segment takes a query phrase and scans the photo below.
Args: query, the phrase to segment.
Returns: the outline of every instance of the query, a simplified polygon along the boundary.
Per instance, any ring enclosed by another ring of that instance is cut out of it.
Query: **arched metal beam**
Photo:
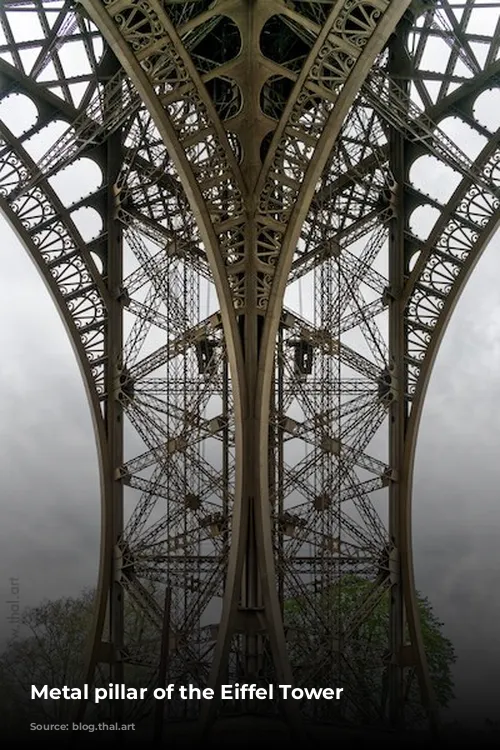
[[[426,393],[440,345],[457,303],[480,257],[499,226],[500,218],[500,200],[489,197],[491,212],[485,211],[484,222],[475,236],[467,231],[465,242],[454,246],[462,257],[444,253],[441,257],[441,262],[449,265],[449,287],[440,298],[440,307],[435,309],[435,316],[431,326],[424,328],[426,342],[419,355],[418,375],[412,381],[411,408],[405,439],[405,449],[401,481],[404,500],[404,525],[405,542],[402,547],[406,605],[413,648],[418,652],[416,663],[423,696],[434,717],[430,680],[424,656],[425,652],[419,621],[417,602],[415,596],[413,557],[411,553],[412,501],[414,462],[420,422]],[[412,296],[421,286],[432,296],[432,271],[429,277],[433,254],[440,252],[439,248],[453,247],[453,232],[460,236],[460,223],[456,215],[457,209],[472,204],[477,198],[478,192],[473,179],[464,178],[457,188],[431,234],[409,279],[401,302],[402,306],[401,313],[407,319]],[[488,179],[492,179],[492,170],[497,172],[495,182],[500,196],[500,131],[496,132],[477,158],[475,166]],[[466,245],[466,237],[470,244]]]
[[[110,294],[70,216],[49,184],[43,179],[38,181],[37,186],[17,198],[15,184],[1,185],[12,169],[18,182],[24,177],[37,174],[37,167],[19,140],[0,122],[0,137],[3,143],[0,153],[0,167],[3,166],[0,182],[0,210],[18,237],[38,271],[53,300],[67,333],[78,363],[89,405],[97,448],[101,495],[101,528],[99,574],[92,622],[90,630],[89,645],[87,681],[92,678],[93,665],[97,662],[106,613],[107,599],[111,575],[109,560],[113,552],[112,523],[113,510],[110,484],[113,472],[108,449],[108,438],[101,408],[101,400],[105,385],[106,334],[108,311],[111,301]],[[86,346],[86,337],[99,334],[101,341],[99,352],[94,352]],[[89,301],[79,309],[78,299]],[[90,315],[92,324],[86,323]],[[50,236],[52,226],[56,231]]]

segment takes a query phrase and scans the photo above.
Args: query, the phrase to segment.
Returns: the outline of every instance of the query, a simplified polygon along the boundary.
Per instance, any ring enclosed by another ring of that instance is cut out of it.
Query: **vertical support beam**
[[[243,478],[242,499],[243,511],[247,516],[247,528],[241,589],[240,613],[243,619],[242,629],[246,630],[244,638],[244,653],[243,657],[244,671],[243,680],[250,682],[257,682],[259,667],[259,637],[255,631],[255,616],[262,605],[259,575],[255,515],[255,508],[259,492],[256,445],[258,438],[255,405],[255,398],[259,352],[259,338],[257,308],[256,304],[257,296],[255,261],[256,238],[253,223],[249,222],[246,229],[248,251],[246,260],[247,266],[245,276],[245,313],[240,319],[240,328],[244,361],[247,402],[244,406],[243,431],[244,450],[240,458],[243,462]],[[254,630],[246,624],[253,620]]]
[[[99,662],[108,664],[110,682],[124,683],[124,666],[122,661],[124,645],[124,595],[122,583],[122,559],[118,544],[123,532],[124,522],[123,485],[116,477],[115,470],[124,462],[123,441],[123,405],[120,399],[123,347],[123,309],[122,292],[123,270],[123,241],[121,224],[116,217],[117,198],[115,189],[122,166],[122,153],[121,132],[117,131],[111,136],[103,147],[102,172],[106,188],[105,209],[102,213],[104,223],[105,241],[103,245],[103,280],[108,292],[107,319],[104,348],[106,358],[105,385],[106,397],[103,404],[103,436],[99,446],[102,452],[101,475],[101,499],[102,517],[101,556],[99,578],[95,598],[95,613],[88,644],[89,650],[85,660],[85,682],[90,685],[95,678]],[[111,713],[115,721],[122,722],[123,704],[117,700],[111,702]],[[81,699],[76,707],[75,718],[78,723],[83,720],[88,700]]]
[[[171,588],[167,585],[165,593],[162,634],[158,680],[158,688],[164,689],[166,685],[170,646],[171,597]],[[164,721],[165,707],[165,698],[155,701],[154,734],[154,740],[160,742],[162,738]]]
[[[222,472],[223,492],[222,501],[224,525],[223,526],[223,552],[226,563],[225,570],[225,576],[227,576],[227,559],[230,544],[229,531],[230,467],[230,459],[229,406],[229,366],[227,357],[227,353],[224,353],[222,368],[222,416],[224,425],[222,433]]]
[[[263,629],[268,636],[275,672],[275,683],[292,684],[292,674],[285,643],[281,601],[277,590],[270,497],[269,435],[271,418],[271,377],[268,388],[263,386],[262,373],[274,367],[276,342],[271,339],[264,348],[262,336],[265,318],[257,305],[257,274],[255,270],[256,229],[254,221],[249,221],[247,228],[247,256],[245,309],[238,319],[244,362],[243,371],[239,373],[241,401],[234,409],[242,414],[241,445],[236,457],[241,463],[242,484],[240,492],[236,495],[232,521],[232,541],[228,566],[226,596],[209,685],[217,693],[227,669],[231,641],[236,632],[243,635],[242,674],[237,681],[260,683],[263,658]],[[216,699],[203,704],[200,720],[200,739],[206,735],[214,722],[219,701]],[[297,709],[293,701],[284,701],[282,708],[289,726],[298,735],[303,733]]]
[[[115,188],[121,168],[121,134],[119,130],[108,139],[106,147],[106,170],[105,177],[107,185],[106,226],[107,235],[104,273],[111,300],[109,308],[106,347],[107,360],[106,377],[106,390],[107,396],[104,407],[104,415],[108,444],[108,464],[111,470],[106,487],[111,513],[111,530],[114,553],[110,562],[112,566],[109,597],[109,637],[111,645],[111,659],[110,678],[113,683],[124,683],[124,666],[123,662],[124,640],[124,594],[122,582],[122,559],[119,544],[124,529],[123,484],[115,477],[115,471],[123,462],[123,407],[120,390],[122,385],[123,319],[122,292],[123,268],[123,242],[121,225],[116,218],[116,201]],[[112,711],[115,721],[121,721],[123,713],[122,701],[112,701]]]
[[[276,409],[278,418],[276,427],[275,450],[276,471],[275,496],[274,512],[278,519],[282,518],[284,510],[284,487],[285,475],[284,452],[284,440],[285,436],[283,424],[284,412],[284,384],[285,380],[284,351],[284,340],[283,329],[280,325],[278,336],[277,361],[277,377]],[[276,528],[277,539],[276,543],[277,555],[277,590],[282,613],[284,613],[284,597],[285,599],[283,566],[284,550],[284,536],[279,520]]]
[[[406,360],[405,300],[402,294],[408,273],[405,247],[406,211],[404,186],[408,178],[408,169],[404,135],[392,127],[389,139],[389,163],[395,183],[394,202],[394,217],[391,221],[389,244],[389,278],[390,290],[389,315],[389,344],[390,360],[397,396],[391,404],[389,425],[390,465],[395,471],[397,479],[390,486],[389,511],[389,529],[393,550],[393,558],[390,562],[392,581],[390,607],[390,661],[388,675],[389,720],[396,729],[404,725],[405,691],[404,668],[404,653],[409,654],[411,662],[416,668],[423,703],[427,710],[431,730],[436,736],[439,730],[439,713],[427,662],[420,623],[413,574],[411,528],[411,510],[412,472],[415,440],[414,429],[409,429],[409,409],[405,394],[407,381]],[[410,75],[407,42],[411,24],[409,17],[405,16],[398,25],[389,46],[389,72],[395,74],[399,87],[408,96],[409,82],[404,80],[405,69]],[[407,633],[411,641],[408,648],[406,643]]]
[[[390,291],[389,314],[389,364],[396,394],[389,407],[389,462],[397,478],[389,486],[389,531],[390,539],[389,572],[391,585],[390,590],[388,686],[389,721],[394,728],[400,728],[404,721],[404,678],[401,660],[405,638],[405,616],[403,582],[401,566],[401,547],[404,537],[403,529],[404,517],[404,487],[401,481],[404,459],[405,436],[407,417],[407,405],[405,397],[405,336],[403,312],[401,301],[405,275],[405,183],[406,177],[404,136],[392,127],[389,137],[389,164],[395,183],[393,198],[394,216],[391,220],[389,236],[389,283]],[[401,21],[392,39],[389,48],[389,72],[400,73],[405,69],[405,41],[407,35],[405,21]]]

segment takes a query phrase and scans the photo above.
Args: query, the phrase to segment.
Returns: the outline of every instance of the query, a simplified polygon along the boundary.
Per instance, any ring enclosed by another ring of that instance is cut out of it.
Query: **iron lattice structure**
[[[2,211],[21,238],[59,308],[81,367],[95,423],[102,481],[101,564],[87,680],[156,684],[162,627],[169,682],[213,687],[222,681],[344,686],[342,705],[310,701],[301,712],[354,722],[400,721],[417,676],[426,709],[433,705],[414,588],[411,542],[411,483],[417,428],[432,364],[453,306],[500,217],[500,122],[481,114],[499,89],[500,2],[405,0],[80,0],[2,0],[0,7],[0,190]],[[388,602],[387,616],[376,623],[385,648],[373,651],[371,623],[381,603]],[[195,715],[198,703],[171,704],[171,714]],[[205,721],[227,706],[207,701]],[[165,586],[171,594],[167,621],[162,607]]]

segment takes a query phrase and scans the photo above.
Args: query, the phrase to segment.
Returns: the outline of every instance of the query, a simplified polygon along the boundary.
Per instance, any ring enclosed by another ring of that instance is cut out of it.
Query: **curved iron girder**
[[[402,566],[408,622],[412,642],[419,655],[426,653],[419,624],[418,606],[415,595],[413,557],[411,551],[412,525],[412,498],[415,455],[420,422],[426,393],[439,347],[456,305],[475,266],[500,223],[500,200],[488,197],[481,206],[481,218],[475,234],[466,218],[469,211],[482,192],[471,179],[464,178],[454,193],[441,217],[424,246],[402,296],[400,313],[404,318],[408,333],[420,329],[421,343],[418,354],[419,360],[410,382],[406,382],[406,392],[411,395],[411,409],[406,428],[404,453],[400,482],[404,502],[403,536],[401,548]],[[500,129],[476,159],[475,167],[496,185],[500,197]],[[418,658],[417,669],[424,694],[429,698],[429,680],[425,659]],[[422,295],[422,301],[431,300],[426,324],[417,319],[416,295]]]
[[[219,297],[229,359],[236,371],[244,372],[241,347],[236,328],[236,321],[232,310],[231,297],[221,259],[213,223],[225,212],[224,195],[228,195],[240,207],[238,180],[232,177],[238,170],[234,157],[230,155],[226,137],[220,126],[213,125],[215,118],[212,105],[207,96],[198,98],[199,84],[196,73],[188,56],[181,46],[163,11],[159,8],[161,17],[173,37],[176,50],[173,54],[167,49],[165,58],[158,62],[156,48],[150,48],[149,52],[157,59],[158,67],[153,66],[146,75],[105,9],[100,3],[83,3],[113,49],[117,57],[134,82],[149,110],[175,164],[194,214],[206,249]],[[158,98],[150,81],[160,80],[162,75],[173,74],[174,85]],[[176,111],[176,104],[186,93],[186,86],[193,98],[194,110],[185,111],[182,106]],[[243,453],[241,420],[236,419],[235,432],[236,451]],[[244,397],[240,392],[242,378],[233,381],[234,403],[241,403]],[[213,183],[221,193],[210,204],[204,199]],[[236,492],[242,494],[242,472],[236,472]],[[146,34],[137,45],[140,49],[152,40]],[[173,114],[172,119],[168,118],[166,112],[170,101]],[[207,127],[201,133],[195,132],[200,122]],[[194,133],[190,118],[196,113]],[[194,161],[189,161],[188,154],[191,148]],[[196,153],[200,160],[196,164]],[[236,505],[235,517],[239,509]]]
[[[225,196],[229,196],[232,211],[241,211],[241,195],[237,180],[232,176],[239,171],[233,158],[229,157],[232,163],[228,166],[219,142],[226,139],[225,133],[213,125],[215,115],[210,101],[202,101],[198,96],[199,85],[196,72],[188,59],[185,67],[183,58],[189,57],[183,51],[180,58],[177,51],[181,46],[164,12],[160,9],[162,35],[166,33],[163,24],[170,30],[167,39],[174,38],[176,52],[166,48],[164,58],[157,68],[153,66],[145,72],[135,57],[135,50],[121,34],[114,20],[120,21],[118,10],[116,19],[111,18],[103,4],[85,0],[84,6],[114,51],[117,58],[130,76],[152,116],[176,167],[198,225],[212,271],[219,299],[228,357],[233,374],[234,403],[240,407],[236,409],[235,428],[235,442],[237,455],[244,455],[246,444],[243,434],[242,406],[245,402],[245,372],[241,342],[238,333],[232,298],[214,226],[226,211]],[[182,106],[176,111],[176,104],[185,94],[185,86],[188,94],[193,96],[196,118],[192,125]],[[173,73],[173,89],[164,96],[157,96],[154,86],[162,72],[165,76]],[[245,533],[247,520],[242,511],[242,503],[235,503],[233,513],[233,527]],[[241,461],[236,468],[235,495],[241,497],[244,491]],[[228,562],[228,578],[235,577],[234,565],[238,562],[232,554]],[[147,33],[136,44],[139,49],[149,47],[150,37]],[[211,206],[207,197],[214,184],[217,192]],[[158,17],[149,4],[144,9],[150,13],[150,23]],[[195,131],[201,122],[207,127],[199,133]],[[193,149],[193,164],[188,157],[189,149]],[[201,154],[200,161],[196,165],[196,153]],[[157,54],[155,48],[149,50],[153,56]],[[169,102],[173,117],[169,117]],[[204,154],[208,154],[205,164]]]
[[[108,437],[100,403],[105,389],[107,319],[111,297],[85,244],[64,207],[50,185],[43,179],[20,197],[16,197],[16,186],[26,177],[37,173],[36,165],[17,138],[0,122],[0,138],[3,146],[0,150],[0,209],[24,246],[49,291],[65,327],[79,366],[89,404],[96,442],[101,491],[101,527],[100,556],[96,600],[89,636],[90,652],[86,663],[93,665],[97,660],[105,618],[108,590],[110,585],[111,569],[109,561],[113,549],[112,522],[114,510],[110,501],[113,478],[113,467],[109,451]]]
[[[441,212],[441,217],[427,243],[413,243],[424,248],[419,262],[406,286],[409,296],[413,284],[419,284],[418,274],[425,265],[439,234],[439,227],[447,226],[450,234],[456,229],[458,235],[462,226],[465,232],[472,233],[486,223],[485,237],[489,236],[490,222],[496,224],[492,214],[497,214],[498,175],[491,177],[494,170],[498,170],[496,151],[497,137],[490,142],[478,159],[474,162],[455,194],[446,206],[436,205]],[[423,656],[416,661],[427,693],[430,684],[425,673],[425,659],[418,624],[411,554],[411,538],[409,484],[407,473],[408,459],[397,463],[401,467],[400,492],[405,518],[402,522],[402,532],[400,548],[406,593],[405,597],[414,650]],[[456,108],[465,100],[474,98],[496,80],[498,61],[478,75],[477,79],[462,85],[457,91],[447,97],[425,114],[425,118],[440,120],[450,114],[456,114]],[[433,276],[436,283],[435,295],[442,299],[443,284],[453,285],[454,271],[448,264],[445,275],[438,278],[439,269],[432,271],[437,264],[434,256],[434,267],[429,264],[423,277],[427,291],[427,297],[432,296],[428,277]],[[410,144],[407,162],[408,166],[419,156],[428,152],[425,146]],[[406,451],[412,452],[411,444],[412,440],[411,433],[414,428],[414,417],[411,416],[409,431],[404,434]],[[456,251],[462,251],[472,243],[464,238],[465,242],[457,244]],[[476,205],[476,210],[467,210],[459,205],[462,198],[471,206]],[[434,253],[446,262],[446,254],[442,248]],[[422,203],[431,202],[425,195],[415,192]],[[475,225],[473,213],[481,213],[479,224]],[[409,388],[403,388],[405,396],[409,396]],[[461,216],[456,216],[457,206],[461,209]],[[403,307],[397,315],[402,321]],[[477,130],[484,135],[483,129],[476,125]],[[428,327],[423,325],[421,330],[427,333]],[[467,196],[467,189],[471,187],[471,193]],[[474,186],[477,181],[480,185],[479,189]],[[489,157],[489,164],[482,170]],[[413,321],[413,329],[419,327]],[[342,175],[341,180],[345,182],[346,176]],[[446,236],[440,244],[446,243]],[[478,241],[478,249],[481,244],[480,237]],[[421,282],[417,292],[423,287]],[[453,260],[448,256],[449,264]],[[406,180],[403,176],[407,192]],[[424,289],[423,300],[426,294]],[[459,271],[457,263],[457,276]]]
[[[407,615],[419,678],[428,704],[430,697],[430,684],[427,672],[416,601],[411,548],[411,489],[415,446],[424,396],[437,348],[454,306],[472,267],[498,222],[499,215],[500,176],[497,132],[493,135],[445,206],[437,205],[441,213],[427,241],[408,240],[409,247],[420,249],[420,258],[394,303],[398,309],[396,315],[405,323],[405,341],[410,350],[405,359],[410,378],[405,377],[403,385],[404,398],[411,403],[410,417],[405,426],[404,452],[398,479],[403,516],[401,523],[400,549]],[[498,62],[472,82],[465,84],[433,108],[433,115],[440,120],[451,114],[456,114],[456,107],[463,101],[477,96],[495,80],[498,68]],[[409,144],[406,166],[405,185],[409,169],[415,159],[427,153],[425,146]],[[424,194],[417,193],[421,203],[432,203]]]
[[[490,137],[490,141],[475,161],[450,200],[445,206],[435,202],[441,214],[427,242],[416,241],[405,223],[405,235],[409,235],[408,246],[413,250],[420,249],[421,257],[407,282],[401,297],[396,297],[395,308],[401,303],[397,315],[398,319],[405,320],[412,336],[413,353],[416,349],[416,329],[429,338],[418,347],[422,362],[417,365],[411,362],[414,369],[411,390],[403,385],[404,398],[414,402],[409,423],[405,429],[405,453],[402,462],[398,461],[401,504],[404,509],[404,517],[401,522],[400,550],[404,580],[405,599],[414,653],[421,655],[415,661],[425,693],[429,699],[429,683],[422,641],[418,623],[411,551],[411,479],[414,449],[423,395],[430,373],[427,363],[432,347],[439,344],[440,321],[446,326],[448,311],[447,295],[454,296],[465,282],[462,263],[469,254],[480,253],[498,219],[498,202],[500,175],[498,171],[498,135],[491,135],[474,123],[477,131]],[[439,121],[451,114],[461,114],[462,102],[469,108],[473,99],[496,82],[498,60],[470,82],[466,83],[426,113],[425,117]],[[435,301],[428,313],[435,319],[427,326],[422,314],[420,326],[414,309],[408,316],[408,298],[412,303],[412,294],[421,296],[423,304],[434,296]],[[429,152],[423,144],[407,144],[406,171],[402,178],[405,192],[409,191],[407,182],[410,165],[419,157]],[[342,174],[338,182],[345,183],[350,179],[355,183],[358,176],[355,172],[365,170],[355,166],[352,174]],[[433,203],[425,194],[414,191],[418,203]],[[369,156],[366,160],[369,169],[376,168],[377,159]],[[318,263],[322,263],[323,257],[318,253]],[[314,252],[310,262],[314,266]],[[300,255],[295,265],[300,264]]]

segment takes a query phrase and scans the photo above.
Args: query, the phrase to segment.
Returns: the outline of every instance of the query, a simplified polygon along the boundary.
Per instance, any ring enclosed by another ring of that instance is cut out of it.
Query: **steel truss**
[[[290,2],[283,0],[103,0],[4,0],[0,5],[0,206],[42,274],[65,323],[81,368],[95,422],[102,482],[101,564],[87,680],[157,684],[165,585],[170,592],[167,653],[169,682],[214,687],[228,681],[345,686],[343,704],[300,706],[306,717],[359,722],[402,721],[417,675],[424,709],[433,716],[434,704],[417,611],[411,551],[411,482],[418,425],[433,360],[456,301],[500,216],[500,130],[482,125],[475,112],[478,99],[499,86],[500,3],[361,0]],[[429,156],[454,178],[452,193],[430,195],[413,175],[418,160]],[[101,180],[82,197],[68,199],[65,187],[91,164],[100,168]],[[370,656],[369,620],[386,599],[389,615],[380,622],[387,649]],[[473,156],[443,126],[453,116],[483,143]],[[21,98],[35,108],[31,124],[22,128],[6,115]],[[195,716],[198,704],[185,702],[169,706],[171,715]],[[214,700],[205,704],[204,726],[227,707]],[[478,33],[470,22],[488,6],[489,19]],[[421,208],[435,211],[428,228],[415,218]],[[286,702],[288,720],[298,724],[292,701]],[[446,64],[429,69],[429,51]]]

